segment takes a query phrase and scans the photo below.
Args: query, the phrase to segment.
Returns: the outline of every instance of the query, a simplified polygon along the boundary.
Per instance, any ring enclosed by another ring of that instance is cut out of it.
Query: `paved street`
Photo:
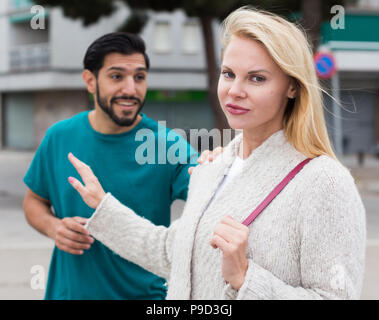
[[[22,209],[22,199],[25,191],[25,187],[22,181],[25,172],[34,154],[8,151],[0,151],[0,288],[0,299],[42,299],[45,291],[39,288],[32,289],[35,285],[35,276],[43,276],[42,270],[46,279],[50,257],[53,246],[52,241],[39,234],[26,223]],[[355,157],[348,157],[342,160],[351,169],[361,193],[367,212],[367,230],[368,236],[366,256],[366,272],[362,299],[379,299],[379,173],[379,160],[372,158],[366,159],[364,167],[359,168]],[[183,202],[178,202],[173,205],[173,218],[177,217]]]

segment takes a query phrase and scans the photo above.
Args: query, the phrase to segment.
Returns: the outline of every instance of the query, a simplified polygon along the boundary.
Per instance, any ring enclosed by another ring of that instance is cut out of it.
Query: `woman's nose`
[[[228,93],[231,97],[236,98],[246,98],[247,95],[245,90],[244,85],[241,81],[235,80],[232,83]]]

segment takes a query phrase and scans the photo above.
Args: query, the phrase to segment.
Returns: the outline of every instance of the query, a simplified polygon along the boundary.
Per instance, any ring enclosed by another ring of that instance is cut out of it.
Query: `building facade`
[[[48,128],[57,121],[71,116],[81,111],[91,108],[91,98],[87,93],[81,74],[83,70],[82,61],[86,50],[92,41],[106,33],[115,31],[125,20],[129,13],[128,8],[121,6],[112,16],[102,19],[94,25],[84,28],[81,22],[64,17],[61,8],[45,9],[42,16],[45,21],[43,29],[33,29],[32,22],[38,10],[30,0],[9,0],[0,2],[0,101],[1,147],[12,149],[36,149]],[[205,61],[199,24],[195,19],[187,18],[180,10],[173,13],[152,14],[141,36],[147,44],[147,52],[151,61],[151,69],[148,76],[148,93],[143,113],[159,121],[166,121],[167,126],[174,128],[205,128],[210,129],[213,125],[212,113],[207,102]]]
[[[359,153],[374,153],[379,141],[379,0],[367,0],[358,2],[358,6],[346,9],[342,28],[333,28],[329,21],[322,24],[322,44],[320,49],[326,49],[333,53],[337,65],[338,89],[340,98],[339,103],[340,111],[337,115],[332,105],[332,98],[325,94],[326,108],[326,116],[330,135],[334,138],[335,134],[336,117],[340,118],[342,145],[344,154]],[[331,89],[333,81],[326,81],[325,87]]]
[[[80,21],[67,18],[58,7],[53,9],[35,7],[31,0],[0,0],[0,148],[33,150],[38,146],[48,128],[55,122],[91,108],[92,103],[81,77],[83,56],[90,43],[103,34],[115,31],[125,20],[129,13],[129,9],[121,5],[112,16],[103,18],[97,23],[85,28]],[[213,117],[207,98],[206,90],[207,84],[205,58],[199,20],[187,17],[181,10],[171,13],[150,13],[148,22],[141,35],[147,45],[147,52],[152,63],[148,78],[148,94],[143,112],[158,121],[165,121],[170,128],[210,130],[213,126]],[[336,139],[335,118],[340,117],[344,153],[373,152],[379,140],[379,0],[360,0],[354,8],[346,8],[344,15],[344,29],[333,29],[331,21],[326,21],[322,27],[322,48],[334,53],[338,71],[341,113],[336,115],[331,98],[325,95],[327,123],[331,139]],[[220,44],[215,36],[216,52],[221,53]],[[324,81],[325,89],[331,88],[331,81]],[[219,27],[215,22],[214,30],[216,35]]]

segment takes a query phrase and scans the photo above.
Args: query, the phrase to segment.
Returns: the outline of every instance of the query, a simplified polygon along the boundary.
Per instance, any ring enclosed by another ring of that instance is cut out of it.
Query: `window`
[[[194,21],[189,21],[184,24],[183,31],[183,42],[182,44],[183,52],[187,54],[196,54],[200,52],[201,44],[201,34],[199,24]]]
[[[170,26],[169,22],[165,21],[158,21],[155,23],[154,42],[154,49],[156,53],[166,53],[170,52],[171,48],[170,33]]]

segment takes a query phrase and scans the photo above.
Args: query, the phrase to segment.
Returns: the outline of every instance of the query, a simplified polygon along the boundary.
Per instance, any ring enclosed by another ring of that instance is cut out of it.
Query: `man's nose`
[[[126,77],[122,84],[122,87],[121,92],[123,95],[134,96],[136,95],[136,88],[134,78],[131,76],[127,77]]]

